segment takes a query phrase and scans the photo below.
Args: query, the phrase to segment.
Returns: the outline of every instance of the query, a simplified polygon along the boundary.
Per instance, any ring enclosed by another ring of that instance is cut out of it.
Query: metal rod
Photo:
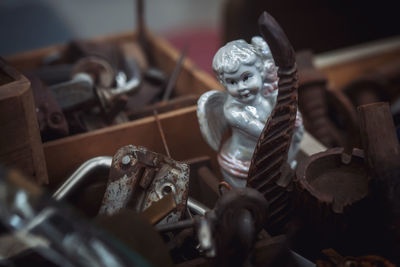
[[[64,199],[75,189],[88,178],[90,174],[97,170],[102,169],[109,171],[111,167],[112,157],[108,156],[98,156],[100,157],[93,158],[83,163],[74,173],[70,175],[67,179],[56,191],[52,196],[55,200],[59,201]],[[211,210],[203,204],[196,200],[188,196],[187,205],[190,210],[196,214],[201,215],[205,215],[206,211],[207,212]]]
[[[163,96],[162,101],[166,102],[169,99],[172,92],[173,87],[174,87],[179,76],[180,71],[183,64],[183,61],[185,57],[188,47],[188,45],[186,45],[182,51],[178,60],[170,77],[166,88]]]
[[[151,66],[153,62],[152,52],[151,54],[150,47],[150,43],[147,35],[145,21],[145,5],[144,0],[136,0],[136,13],[137,23],[138,41],[141,48],[145,54],[146,58],[149,62]]]
[[[160,232],[165,232],[172,231],[193,227],[195,220],[193,219],[189,219],[187,220],[179,221],[175,223],[166,224],[158,225],[155,226],[156,230]]]
[[[109,170],[111,167],[112,157],[108,156],[101,156],[90,159],[82,164],[57,190],[52,197],[58,201],[64,199],[75,189],[84,181],[88,178],[90,174],[97,170],[102,169]]]
[[[159,120],[158,116],[158,112],[155,110],[153,110],[153,112],[157,125],[159,131],[161,136],[165,151],[168,157],[171,158],[170,152],[168,147],[167,142],[165,137],[164,132],[162,128],[161,123]]]
[[[207,212],[211,210],[203,204],[198,201],[194,199],[189,197],[187,201],[187,205],[190,210],[194,213],[198,215],[205,215],[206,213]]]

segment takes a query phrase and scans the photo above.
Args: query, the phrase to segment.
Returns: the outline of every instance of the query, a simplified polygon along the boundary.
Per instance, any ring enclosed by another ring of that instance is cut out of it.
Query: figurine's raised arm
[[[224,115],[223,108],[225,102],[227,97],[227,92],[213,90],[208,92],[207,92],[201,96],[198,102],[197,116],[202,134],[207,143],[216,151],[218,151],[220,146],[223,133],[227,130],[228,124]]]

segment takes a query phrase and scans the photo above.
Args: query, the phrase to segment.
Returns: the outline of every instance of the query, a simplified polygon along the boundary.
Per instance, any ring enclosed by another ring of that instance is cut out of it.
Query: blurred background
[[[145,15],[147,27],[156,34],[164,37],[179,49],[189,43],[189,56],[201,67],[209,71],[213,54],[222,43],[230,40],[242,38],[247,39],[258,32],[256,23],[261,10],[268,10],[280,23],[297,51],[310,48],[316,53],[328,51],[374,40],[391,37],[399,34],[398,10],[393,0],[369,1],[353,0],[355,1],[334,0],[323,1],[313,0],[302,1],[286,0],[281,1],[209,0],[146,0],[145,5]],[[0,55],[7,55],[74,39],[81,39],[133,30],[136,26],[135,0],[34,0],[1,0],[0,5],[0,30],[2,34],[0,45]]]

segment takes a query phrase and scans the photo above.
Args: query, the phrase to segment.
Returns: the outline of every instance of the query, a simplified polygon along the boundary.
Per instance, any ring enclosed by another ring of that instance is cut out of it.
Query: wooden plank
[[[30,86],[30,82],[22,75],[6,63],[0,58],[0,75],[1,79],[0,88],[0,124],[1,128],[0,141],[0,164],[8,168],[15,168],[21,171],[28,177],[39,184],[47,183],[48,182],[45,162],[36,114],[32,92]]]
[[[390,63],[395,62],[400,60],[400,38],[398,37],[392,39],[382,40],[361,45],[338,50],[316,55],[314,62],[317,68],[322,70],[326,75],[331,86],[336,90],[340,90],[350,81],[359,77],[366,73],[373,71],[383,65]]]
[[[360,123],[360,128],[362,141],[367,162],[369,167],[374,174],[378,176],[384,175],[394,170],[400,170],[400,146],[397,138],[396,131],[393,121],[392,115],[389,104],[384,102],[380,102],[359,106],[358,108],[358,112]]]
[[[157,128],[156,122],[154,117],[148,117],[146,118],[98,130],[45,143],[43,147],[47,164],[51,188],[61,182],[84,161],[97,156],[106,155],[113,156],[120,147],[131,144],[138,146],[144,146],[150,150],[159,153],[165,153],[161,138]],[[186,108],[158,115],[160,121],[164,131],[169,148],[171,152],[171,157],[180,161],[200,156],[210,156],[213,160],[213,166],[218,169],[216,158],[216,153],[206,144],[201,135],[196,116],[196,106]]]

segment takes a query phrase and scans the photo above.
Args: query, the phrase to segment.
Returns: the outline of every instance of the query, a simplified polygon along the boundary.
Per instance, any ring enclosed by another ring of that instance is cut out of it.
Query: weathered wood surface
[[[382,102],[365,105],[358,107],[358,112],[360,124],[361,137],[369,168],[374,174],[378,176],[396,169],[400,169],[400,147],[390,109],[389,104]]]
[[[29,81],[22,75],[0,58],[0,125],[1,129],[0,140],[0,164],[8,168],[15,168],[20,170],[28,177],[39,184],[48,183],[46,167],[36,114],[33,96]]]

